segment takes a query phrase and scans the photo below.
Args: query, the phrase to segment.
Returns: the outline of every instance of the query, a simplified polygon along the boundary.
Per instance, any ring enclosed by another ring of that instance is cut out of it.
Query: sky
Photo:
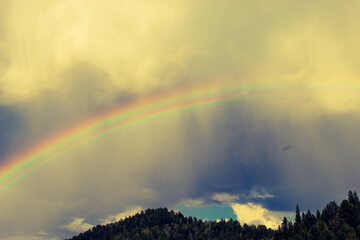
[[[292,216],[297,203],[302,211],[321,209],[331,200],[340,202],[350,190],[359,191],[360,174],[358,138],[360,131],[360,22],[358,18],[360,1],[274,1],[202,0],[196,1],[94,0],[0,0],[0,238],[7,240],[31,239],[52,240],[68,238],[97,225],[115,221],[147,208],[166,207],[200,218],[211,220],[235,218],[242,224],[264,224],[275,229],[284,216]]]

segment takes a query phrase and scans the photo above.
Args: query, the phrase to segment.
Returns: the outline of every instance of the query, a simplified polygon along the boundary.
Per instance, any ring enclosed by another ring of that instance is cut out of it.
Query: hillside
[[[272,230],[263,225],[255,226],[241,225],[238,221],[230,219],[229,221],[222,220],[218,222],[210,221],[203,221],[199,219],[185,216],[179,212],[169,211],[165,208],[153,209],[149,209],[133,216],[120,221],[102,226],[98,225],[90,230],[73,237],[71,240],[109,240],[132,239],[221,239],[242,239],[246,240],[255,239],[272,239],[276,240],[280,239],[309,240],[345,240],[360,239],[360,204],[358,196],[356,192],[349,191],[348,198],[342,201],[340,205],[333,201],[328,203],[320,213],[319,209],[314,215],[309,211],[301,213],[298,206],[296,206],[295,222],[289,221],[284,217],[282,224],[277,230]]]

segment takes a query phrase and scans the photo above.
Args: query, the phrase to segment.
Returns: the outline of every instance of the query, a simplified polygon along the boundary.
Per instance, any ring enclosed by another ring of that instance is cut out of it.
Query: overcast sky
[[[360,22],[358,17],[360,1],[219,1],[213,0],[195,1],[135,0],[131,1],[59,0],[0,0],[0,177],[5,162],[55,135],[62,133],[84,121],[143,99],[153,99],[162,94],[159,102],[149,101],[150,107],[159,108],[186,101],[193,96],[200,99],[214,89],[219,99],[246,96],[243,100],[230,103],[223,101],[210,106],[193,108],[148,120],[79,149],[41,168],[0,194],[0,238],[8,240],[29,239],[60,239],[73,236],[96,225],[114,221],[147,208],[164,207],[178,209],[210,218],[235,217],[242,223],[259,224],[275,227],[283,217],[291,215],[297,203],[302,210],[322,208],[328,201],[345,199],[348,190],[359,190],[360,174],[358,137],[360,133]]]

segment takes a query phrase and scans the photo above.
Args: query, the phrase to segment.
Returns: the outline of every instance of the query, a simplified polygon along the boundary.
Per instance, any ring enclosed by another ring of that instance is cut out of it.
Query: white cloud
[[[227,193],[217,193],[213,195],[212,199],[216,201],[223,202],[236,202],[234,201],[239,200],[239,197],[235,195],[231,195]]]
[[[106,224],[115,222],[126,218],[134,215],[142,211],[142,208],[140,207],[135,207],[135,208],[119,213],[114,215],[110,215],[105,219],[101,219],[101,224]]]
[[[88,223],[84,222],[86,220],[83,218],[75,218],[71,223],[67,224],[60,228],[65,229],[66,229],[72,232],[74,232],[78,233],[86,231],[93,227],[94,226]]]
[[[253,189],[250,191],[249,198],[254,199],[261,199],[274,198],[274,195],[267,192],[266,191],[265,189],[261,189],[260,191],[256,189]]]
[[[295,213],[291,212],[271,211],[265,208],[261,205],[256,204],[252,203],[241,204],[237,203],[234,203],[230,205],[233,209],[238,221],[242,224],[246,223],[247,224],[260,225],[258,224],[264,225],[270,228],[276,229],[282,221],[284,216],[288,217],[293,215]]]
[[[184,202],[182,203],[187,207],[199,207],[203,206],[205,201],[202,199],[189,199]]]

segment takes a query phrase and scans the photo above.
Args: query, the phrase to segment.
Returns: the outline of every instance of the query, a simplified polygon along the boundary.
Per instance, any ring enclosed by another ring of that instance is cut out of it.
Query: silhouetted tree
[[[316,213],[316,220],[318,221],[320,219],[321,215],[319,210],[317,210]]]
[[[359,205],[360,201],[359,203],[359,198],[357,192],[355,191],[354,190],[353,197],[355,201],[355,204],[358,205]]]
[[[329,224],[330,221],[334,219],[336,215],[338,210],[338,206],[335,201],[331,201],[331,202],[327,204],[325,208],[323,209],[321,217],[324,222],[328,224]]]
[[[300,210],[298,204],[296,206],[296,214],[295,219],[296,223],[300,224],[301,222]]]
[[[284,239],[288,239],[289,237],[289,235],[288,222],[286,217],[284,217],[282,222],[281,227],[282,236]]]
[[[351,190],[348,192],[348,199],[349,203],[356,204],[354,196]]]

